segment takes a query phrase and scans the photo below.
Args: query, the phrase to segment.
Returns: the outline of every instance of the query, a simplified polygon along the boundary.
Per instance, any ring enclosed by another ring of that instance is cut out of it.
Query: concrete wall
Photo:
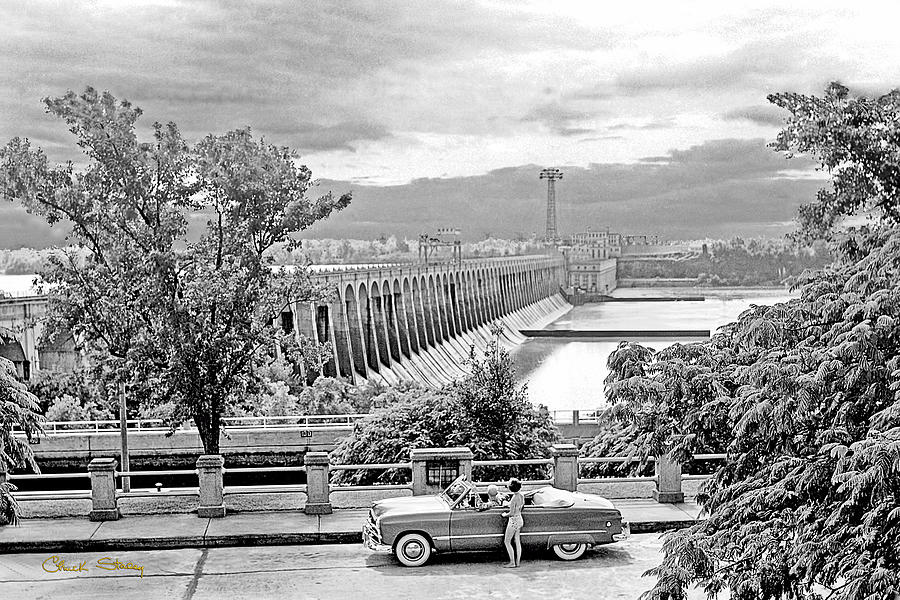
[[[227,466],[269,466],[302,465],[305,452],[316,451],[330,452],[339,440],[350,432],[348,425],[307,429],[284,427],[261,428],[241,430],[228,430],[228,436],[222,438],[221,451],[225,458]],[[42,437],[39,444],[32,445],[37,462],[45,470],[67,470],[84,471],[92,458],[120,458],[120,437],[117,431],[62,434]],[[129,451],[131,468],[138,470],[173,468],[194,468],[198,456],[202,454],[202,445],[196,430],[179,430],[167,437],[164,431],[133,431],[129,430]],[[591,439],[597,434],[596,424],[558,424],[561,441],[579,444]]]
[[[151,493],[141,497],[119,497],[118,505],[123,515],[179,513],[195,513],[198,505],[198,495],[168,495],[165,490],[161,493]],[[306,503],[306,494],[302,492],[257,493],[249,494],[230,494],[226,488],[225,501],[229,512],[251,511],[302,510]],[[83,517],[91,511],[91,500],[19,500],[23,518],[62,517]],[[579,492],[598,494],[612,500],[630,498],[651,499],[656,485],[652,482],[633,482],[611,481],[607,483],[580,483],[577,488]],[[329,497],[334,508],[369,508],[374,501],[386,498],[412,495],[410,490],[358,491],[333,491]],[[683,481],[683,490],[687,497],[695,497],[702,481],[693,479]],[[540,486],[525,483],[523,487],[526,491]]]
[[[262,466],[301,465],[306,451],[330,451],[339,439],[351,431],[349,426],[319,429],[277,428],[238,430],[230,429],[221,441],[221,452],[225,457],[227,466]],[[196,430],[178,430],[170,437],[163,431],[128,431],[130,465],[134,470],[168,468],[194,468],[197,457],[203,454],[201,441]],[[42,437],[39,444],[32,445],[36,460],[42,468],[84,470],[93,458],[120,457],[120,437],[118,431],[63,434]]]

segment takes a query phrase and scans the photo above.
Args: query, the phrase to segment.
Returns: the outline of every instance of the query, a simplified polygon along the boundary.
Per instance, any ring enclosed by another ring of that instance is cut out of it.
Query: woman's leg
[[[504,541],[509,557],[509,563],[505,567],[515,567],[517,563],[516,563],[512,540],[517,533],[508,523],[505,532]]]
[[[516,529],[514,537],[514,540],[516,552],[516,556],[515,565],[519,566],[522,556],[522,548],[520,534],[520,529]]]

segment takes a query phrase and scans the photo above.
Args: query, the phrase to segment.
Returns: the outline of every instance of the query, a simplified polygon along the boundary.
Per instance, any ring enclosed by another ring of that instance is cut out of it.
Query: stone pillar
[[[554,444],[550,450],[553,461],[553,486],[559,489],[567,490],[572,492],[577,491],[578,477],[578,450],[574,444]]]
[[[307,501],[303,511],[307,514],[332,514],[332,507],[330,500],[330,473],[328,452],[307,452],[304,457],[304,463],[306,468],[307,490]]]
[[[679,503],[684,501],[684,494],[682,490],[682,475],[680,463],[673,460],[669,454],[657,457],[655,465],[656,488],[653,492],[653,498],[660,503]]]
[[[198,474],[200,494],[200,503],[198,507],[198,517],[205,518],[220,518],[225,516],[224,491],[223,479],[224,475],[224,459],[222,455],[201,455],[198,459],[196,465]]]
[[[90,461],[88,468],[91,484],[92,509],[89,514],[90,521],[100,521],[117,520],[121,517],[117,504],[117,494],[115,480],[115,471],[117,463],[115,458],[95,458]]]
[[[458,476],[465,474],[470,481],[472,477],[472,463],[473,455],[470,449],[466,447],[453,447],[451,448],[424,448],[411,450],[412,475],[413,495],[427,495],[436,494],[443,490],[447,484]]]

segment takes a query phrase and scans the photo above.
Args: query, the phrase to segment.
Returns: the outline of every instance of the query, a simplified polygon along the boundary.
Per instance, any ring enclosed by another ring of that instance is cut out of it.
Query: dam
[[[370,380],[392,385],[402,380],[413,380],[436,386],[447,383],[464,375],[461,364],[473,349],[483,350],[497,331],[500,344],[510,349],[527,339],[519,330],[541,328],[569,310],[571,306],[560,293],[566,282],[565,260],[560,256],[518,256],[433,265],[404,264],[319,271],[314,278],[330,290],[331,298],[324,302],[295,304],[281,316],[282,327],[320,343],[329,342],[332,352],[321,373],[357,383]],[[309,373],[308,380],[319,374]]]
[[[413,380],[438,387],[463,375],[460,363],[474,350],[484,349],[499,327],[499,342],[509,349],[525,341],[521,329],[539,329],[572,308],[561,293],[566,284],[566,264],[563,256],[535,255],[463,260],[436,264],[404,263],[373,265],[314,265],[312,278],[327,294],[321,302],[295,303],[283,310],[277,322],[285,332],[330,345],[331,352],[320,373],[355,383],[370,381],[391,384],[404,380]],[[70,370],[81,361],[70,339],[41,347],[42,320],[46,310],[46,297],[34,295],[0,298],[0,355],[12,359],[22,380],[39,370]],[[615,288],[615,272],[610,270],[605,286]],[[311,382],[320,372],[308,372],[305,377]]]

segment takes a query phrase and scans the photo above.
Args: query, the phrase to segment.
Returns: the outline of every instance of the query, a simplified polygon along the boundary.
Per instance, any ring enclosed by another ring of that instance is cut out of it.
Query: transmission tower
[[[545,168],[540,173],[539,179],[548,179],[547,206],[546,237],[547,241],[552,241],[558,237],[557,227],[556,212],[555,181],[563,178],[563,172],[557,168]]]

